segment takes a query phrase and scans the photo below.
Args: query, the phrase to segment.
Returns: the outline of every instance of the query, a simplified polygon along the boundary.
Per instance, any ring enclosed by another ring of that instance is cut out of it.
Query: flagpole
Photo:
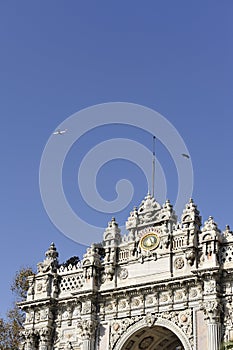
[[[155,139],[156,139],[154,135],[153,138],[153,150],[152,165],[152,196],[154,199],[155,190],[154,192],[155,188]]]

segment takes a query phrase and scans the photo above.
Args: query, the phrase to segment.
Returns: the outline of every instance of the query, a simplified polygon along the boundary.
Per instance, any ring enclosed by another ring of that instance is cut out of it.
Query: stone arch
[[[116,342],[112,348],[114,350],[122,350],[126,343],[136,332],[146,328],[152,328],[161,327],[166,329],[173,333],[179,340],[183,346],[184,350],[192,350],[192,347],[187,336],[186,335],[177,325],[170,321],[161,317],[160,317],[151,323],[153,324],[148,323],[146,317],[144,317],[144,318],[130,326],[121,336]]]

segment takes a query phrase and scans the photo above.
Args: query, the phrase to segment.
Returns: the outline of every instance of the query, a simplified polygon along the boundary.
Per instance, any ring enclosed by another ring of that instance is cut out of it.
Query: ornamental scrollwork
[[[114,320],[111,325],[111,330],[110,343],[112,347],[115,343],[124,332],[132,325],[142,319],[142,316],[133,316],[135,317],[120,319]]]
[[[188,309],[180,311],[164,312],[161,315],[161,317],[173,322],[174,323],[187,335],[190,337],[192,337],[193,332],[192,325],[192,311],[189,309]]]

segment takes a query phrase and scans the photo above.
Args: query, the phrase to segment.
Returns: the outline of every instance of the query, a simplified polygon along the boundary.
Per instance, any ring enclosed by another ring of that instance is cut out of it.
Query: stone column
[[[34,348],[33,341],[32,337],[31,339],[27,339],[26,346],[26,350],[33,350]]]
[[[91,339],[85,339],[83,342],[83,350],[92,350],[91,343]]]
[[[78,327],[80,333],[83,341],[82,348],[82,350],[94,350],[93,346],[94,346],[95,339],[96,321],[92,320],[83,320],[79,322]]]
[[[31,330],[26,330],[24,333],[25,341],[22,345],[21,343],[21,348],[27,350],[34,350],[35,348],[35,335],[33,329],[29,329]]]
[[[205,316],[206,321],[207,319],[208,333],[208,350],[219,350],[220,346],[221,336],[221,325],[220,320],[222,308],[220,303],[219,300],[208,300],[210,301],[205,301],[202,306]]]
[[[39,350],[49,350],[51,347],[51,343],[50,338],[51,334],[51,330],[47,328],[43,328],[39,330],[40,335]]]
[[[210,322],[208,324],[208,350],[219,350],[220,346],[221,332],[221,324],[217,322],[214,323]]]

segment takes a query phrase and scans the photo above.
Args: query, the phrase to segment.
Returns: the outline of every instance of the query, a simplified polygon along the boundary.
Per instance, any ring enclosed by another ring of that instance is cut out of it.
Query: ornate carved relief
[[[221,314],[223,310],[222,306],[219,300],[217,299],[213,300],[208,300],[201,303],[200,306],[204,313],[205,317],[205,319],[210,321],[211,322],[219,322],[221,317]]]
[[[125,268],[120,268],[118,271],[118,277],[121,279],[126,279],[128,276],[128,270]]]
[[[97,326],[97,322],[94,320],[83,320],[79,322],[78,322],[77,326],[78,334],[80,334],[83,340],[84,339],[91,339],[91,338],[95,332]]]
[[[208,280],[210,281],[205,281],[204,286],[204,293],[207,294],[212,294],[217,292],[217,284],[215,280]]]
[[[140,298],[136,297],[137,298],[132,298],[131,303],[131,308],[135,308],[140,307],[138,306],[142,303],[141,302]]]

